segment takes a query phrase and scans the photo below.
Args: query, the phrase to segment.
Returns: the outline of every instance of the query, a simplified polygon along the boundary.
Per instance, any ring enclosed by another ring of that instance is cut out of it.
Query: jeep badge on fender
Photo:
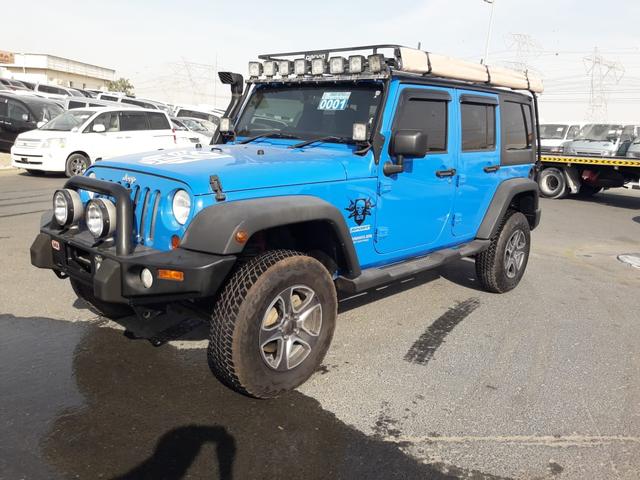
[[[537,160],[537,98],[543,87],[535,76],[469,63],[397,45],[374,46],[262,55],[259,62],[250,62],[248,81],[236,73],[220,72],[220,80],[231,87],[232,99],[211,146],[142,153],[101,161],[54,193],[52,211],[43,216],[41,229],[30,250],[34,266],[53,270],[61,278],[69,277],[74,292],[110,319],[131,314],[134,307],[161,310],[178,301],[207,306],[210,319],[209,363],[214,376],[236,391],[259,398],[274,397],[303,383],[318,369],[331,343],[337,315],[337,292],[355,294],[462,257],[474,258],[479,282],[489,292],[504,293],[516,287],[524,275],[530,252],[530,231],[539,224],[538,187],[533,177]]]

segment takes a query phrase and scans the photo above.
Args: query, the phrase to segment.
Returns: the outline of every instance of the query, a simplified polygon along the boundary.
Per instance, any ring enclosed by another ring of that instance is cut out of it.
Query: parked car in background
[[[579,133],[584,124],[576,122],[569,123],[540,124],[541,147],[541,153],[560,154],[564,153],[564,145],[575,138]]]
[[[223,116],[224,112],[220,111],[214,111],[202,110],[197,107],[177,106],[175,109],[174,117],[186,117],[207,120],[212,123],[219,124],[219,119]]]
[[[56,100],[60,100],[64,101],[68,97],[85,97],[78,91],[58,86],[42,84],[37,84],[34,90],[34,92],[40,96],[51,99]]]
[[[627,151],[626,157],[633,158],[640,159],[640,136],[637,136],[632,142]]]
[[[47,122],[58,115],[63,112],[62,108],[53,101],[35,96],[20,96],[2,91],[0,93],[0,150],[9,151],[17,136],[21,133],[36,129],[39,122]]]
[[[97,99],[132,105],[142,108],[163,110],[163,111],[170,115],[171,113],[171,108],[167,105],[158,101],[130,96],[120,92],[103,92],[97,95]]]
[[[83,109],[73,109],[61,114],[39,129],[19,135],[11,149],[11,158],[13,167],[26,169],[30,174],[40,174],[44,172],[65,172],[66,176],[81,175],[94,161],[126,154],[165,149],[175,146],[176,140],[169,118],[165,113],[156,110],[115,107],[95,107]]]
[[[589,124],[584,127],[576,138],[564,146],[564,154],[587,156],[625,156],[630,145],[633,139],[640,135],[640,126],[627,124]]]
[[[197,130],[190,128],[185,120],[189,120],[189,119],[173,117],[170,119],[176,132],[177,143],[188,143],[205,145],[210,144],[214,132],[209,132],[201,128],[201,127]]]
[[[122,106],[118,103],[109,101],[92,98],[80,97],[70,97],[65,100],[64,105],[65,110],[75,109],[79,108],[96,107],[115,107]],[[130,108],[138,108],[137,106],[131,105]]]
[[[5,86],[8,90],[17,91],[21,90],[24,91],[28,91],[29,89],[28,87],[21,82],[12,79],[0,78],[0,85],[1,85]]]

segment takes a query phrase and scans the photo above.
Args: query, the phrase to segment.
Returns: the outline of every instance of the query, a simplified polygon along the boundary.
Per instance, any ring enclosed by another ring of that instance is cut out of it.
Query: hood
[[[290,149],[285,146],[272,146],[263,143],[244,145],[224,145],[201,148],[185,148],[123,156],[101,161],[96,166],[100,168],[111,168],[172,178],[189,185],[195,195],[211,193],[210,176],[217,175],[225,192],[282,186],[346,180],[347,176],[344,164],[347,158],[353,158],[353,153],[343,145],[331,148],[322,148]]]
[[[75,132],[34,129],[20,133],[16,139],[23,140],[44,140],[54,138],[67,138],[71,135],[75,134]]]

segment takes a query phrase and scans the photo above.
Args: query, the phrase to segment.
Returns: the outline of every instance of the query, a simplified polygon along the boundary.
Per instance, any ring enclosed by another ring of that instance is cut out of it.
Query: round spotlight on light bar
[[[337,75],[345,73],[347,61],[344,57],[331,57],[329,60],[329,70],[331,74]]]
[[[69,189],[64,189],[55,191],[53,199],[54,220],[62,227],[70,226],[78,223],[83,214],[83,203],[77,191]]]
[[[283,77],[287,77],[292,74],[293,74],[293,62],[289,60],[282,60],[278,62],[278,70],[281,76]]]
[[[385,59],[383,54],[374,54],[368,56],[368,63],[369,69],[371,73],[379,73],[383,71],[385,64]]]
[[[366,61],[365,57],[362,55],[354,55],[349,57],[349,73],[354,74],[363,73],[365,69]]]
[[[278,70],[278,65],[276,61],[268,60],[270,61],[265,61],[263,64],[263,72],[266,77],[274,77],[276,74]]]
[[[96,239],[108,237],[114,233],[116,225],[116,207],[109,199],[101,198],[88,201],[85,217],[85,221],[90,232]]]
[[[301,76],[308,75],[310,72],[310,62],[306,59],[296,59],[294,62],[294,72],[296,76]]]
[[[252,78],[257,78],[261,75],[263,71],[263,67],[262,63],[258,62],[249,62],[249,76]]]
[[[326,63],[324,58],[315,58],[311,60],[311,71],[312,75],[317,76],[323,75],[326,71]]]

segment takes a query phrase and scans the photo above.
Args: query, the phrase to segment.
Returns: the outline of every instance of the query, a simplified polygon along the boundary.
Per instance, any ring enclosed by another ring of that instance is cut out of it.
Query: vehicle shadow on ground
[[[635,218],[634,216],[632,220],[637,223],[640,223],[640,216],[636,216]]]
[[[597,204],[624,209],[636,210],[640,210],[640,196],[636,196],[622,195],[607,191],[596,194],[593,197],[581,198],[570,197],[571,200]]]
[[[320,406],[319,402],[295,391],[278,399],[262,401],[245,397],[228,390],[210,374],[203,351],[153,347],[147,343],[126,341],[118,332],[92,324],[63,322],[45,318],[21,318],[5,315],[0,318],[0,332],[21,345],[14,345],[26,360],[13,363],[24,371],[15,372],[35,392],[20,400],[20,410],[37,409],[42,395],[46,395],[53,383],[59,386],[61,378],[51,371],[68,372],[72,379],[56,398],[81,397],[85,402],[52,409],[47,419],[37,418],[38,428],[47,424],[47,432],[39,443],[41,450],[33,449],[33,444],[25,444],[25,456],[37,455],[64,478],[162,479],[199,478],[285,478],[450,479],[470,478],[489,479],[498,477],[441,463],[424,463],[406,455],[398,444],[377,436],[369,436],[345,424]],[[13,437],[33,427],[28,413],[18,422],[8,422]],[[77,331],[75,347],[60,352],[56,340]],[[51,358],[50,368],[34,368],[30,359],[35,351],[42,358]],[[330,373],[322,377],[330,381]]]

